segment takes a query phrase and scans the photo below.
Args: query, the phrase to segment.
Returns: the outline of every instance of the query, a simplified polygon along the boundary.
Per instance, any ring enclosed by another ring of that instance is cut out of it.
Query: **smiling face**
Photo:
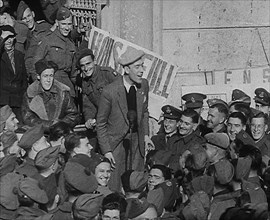
[[[10,35],[6,41],[5,40],[4,46],[6,51],[11,51],[14,47],[15,39],[15,35],[11,35],[11,37]]]
[[[177,131],[177,130],[179,123],[177,120],[173,119],[165,118],[164,121],[164,129],[166,134],[171,134],[176,131]]]
[[[188,117],[184,115],[182,115],[180,120],[179,123],[179,132],[182,136],[186,136],[190,134],[195,130],[196,126],[195,122],[194,124],[191,117]]]
[[[224,122],[225,118],[224,114],[218,111],[218,109],[214,107],[215,108],[209,108],[209,110],[207,120],[207,127],[211,129],[213,129]]]
[[[93,72],[94,72],[94,68],[95,64],[93,60],[89,54],[88,56],[86,56],[80,59],[80,62],[79,60],[81,71],[83,72],[84,76],[88,77],[92,76]]]
[[[96,166],[95,171],[95,176],[97,181],[99,185],[103,186],[107,186],[108,184],[108,182],[111,176],[111,164],[110,164],[107,162],[102,162]]]
[[[129,65],[124,67],[126,75],[125,75],[127,80],[132,84],[136,83],[139,84],[142,82],[142,77],[144,72],[145,66],[144,68],[144,63],[143,59],[140,59],[135,62]]]
[[[241,130],[245,130],[246,128],[246,126],[242,124],[241,120],[239,118],[235,118],[231,117],[228,119],[227,126],[227,132],[230,139],[230,140],[234,141],[236,137],[236,136]]]
[[[34,12],[31,11],[30,8],[27,8],[24,12],[23,14],[22,21],[25,22],[30,30],[34,28],[35,23],[34,19],[35,15]]]
[[[67,37],[72,29],[72,16],[70,16],[64,20],[58,21],[57,20],[58,28],[60,32],[63,36]]]
[[[257,141],[261,139],[265,134],[268,128],[268,127],[265,123],[265,121],[263,117],[259,117],[261,118],[252,118],[250,126],[252,136],[255,141]]]

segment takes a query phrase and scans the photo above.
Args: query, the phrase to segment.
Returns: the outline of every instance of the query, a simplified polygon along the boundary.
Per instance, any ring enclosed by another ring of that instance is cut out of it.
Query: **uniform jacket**
[[[91,77],[87,77],[82,79],[83,104],[83,113],[85,120],[92,119],[96,118],[99,100],[104,87],[109,84],[116,80],[119,76],[112,68],[108,67],[103,67],[96,65],[93,73]]]
[[[105,87],[100,97],[99,107],[97,117],[97,134],[99,143],[103,154],[112,151],[121,144],[129,129],[129,124],[127,116],[128,109],[125,88],[123,82],[123,77],[121,77],[106,87]],[[137,120],[138,124],[139,144],[141,151],[144,156],[144,135],[149,135],[149,129],[148,120],[149,116],[148,107],[148,98],[149,86],[147,80],[143,78],[140,88],[137,88],[136,96],[137,100]]]
[[[263,138],[254,144],[260,149],[262,156],[266,155],[270,157],[270,135],[265,134]]]
[[[65,85],[55,80],[50,91],[53,91],[53,97],[55,100],[56,105],[55,110],[54,117],[51,119],[48,118],[48,116],[42,96],[43,91],[42,90],[39,81],[36,81],[29,86],[23,98],[22,110],[22,114],[23,118],[25,124],[32,126],[37,123],[42,123],[46,129],[56,121],[60,120],[66,122],[73,128],[79,121],[79,116],[75,105],[69,93],[69,88]]]
[[[15,169],[16,173],[18,173],[22,175],[25,175],[29,177],[33,177],[32,178],[38,174],[38,171],[34,163],[34,160],[28,157],[26,157],[25,160],[20,166]]]
[[[14,72],[12,67],[11,62],[5,50],[1,47],[0,50],[0,57],[1,61],[0,66],[0,105],[8,105],[12,107],[20,107],[22,102],[22,96],[25,91],[26,91],[27,85],[27,76],[25,66],[23,61],[24,57],[24,55],[19,51],[15,49],[14,51],[15,73]]]
[[[155,146],[155,150],[170,150],[174,148],[173,145],[177,144],[178,140],[179,142],[180,136],[178,132],[177,132],[167,139],[167,143],[166,140],[166,134],[164,133],[159,133],[156,135],[154,135],[151,139],[153,142]]]
[[[34,63],[43,58],[50,60],[54,62],[58,65],[58,69],[55,73],[55,79],[61,82],[70,87],[70,93],[72,97],[75,97],[75,92],[74,87],[71,81],[71,79],[75,81],[75,55],[76,49],[75,45],[72,40],[68,37],[63,36],[57,28],[55,31],[51,32],[44,36],[37,49],[35,53]]]

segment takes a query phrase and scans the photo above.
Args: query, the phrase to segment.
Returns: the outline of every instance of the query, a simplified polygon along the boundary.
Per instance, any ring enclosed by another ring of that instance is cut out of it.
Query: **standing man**
[[[60,121],[67,123],[70,127],[74,127],[79,121],[79,115],[76,107],[69,93],[70,88],[54,79],[57,66],[54,62],[41,59],[35,64],[36,70],[38,74],[38,79],[34,82],[28,87],[23,99],[22,110],[23,117],[24,123],[31,126],[42,123],[46,130],[48,130],[50,126]]]
[[[14,27],[7,25],[3,25],[5,26],[0,26],[0,42],[2,39],[2,43],[0,47],[0,107],[3,107],[5,105],[9,105],[12,109],[20,123],[22,122],[21,110],[22,98],[23,94],[26,90],[27,86],[27,78],[26,69],[23,61],[24,59],[24,54],[15,48],[16,37],[16,33]]]
[[[85,124],[88,129],[94,129],[96,125],[96,115],[97,115],[99,99],[104,87],[112,82],[117,79],[119,75],[110,67],[103,67],[96,65],[94,61],[95,57],[91,49],[85,48],[79,52],[77,60],[77,64],[80,69],[82,74],[77,76],[77,82],[81,80],[82,94],[83,92],[82,103],[82,109],[85,121]]]
[[[97,135],[102,153],[111,161],[112,165],[115,169],[111,177],[110,188],[113,190],[120,191],[121,177],[125,170],[125,163],[127,159],[133,163],[131,169],[138,170],[142,170],[144,165],[145,145],[148,147],[148,145],[151,141],[148,135],[149,133],[149,127],[148,120],[149,116],[148,107],[148,96],[149,88],[148,81],[142,78],[144,70],[144,61],[143,59],[144,53],[133,48],[128,47],[125,53],[120,57],[119,62],[124,67],[124,75],[103,89],[100,99],[97,117]],[[128,143],[128,146],[125,146],[128,150],[128,154],[125,159],[125,153],[124,143]]]
[[[71,81],[75,82],[75,55],[76,49],[75,45],[69,36],[70,32],[72,29],[72,19],[71,12],[67,8],[63,7],[58,10],[56,20],[57,27],[55,30],[44,37],[40,43],[36,51],[34,59],[34,63],[41,59],[45,58],[46,60],[50,60],[58,65],[58,69],[55,74],[55,79],[62,83],[66,85],[70,88],[70,93],[72,97],[75,97],[75,93],[74,86]]]

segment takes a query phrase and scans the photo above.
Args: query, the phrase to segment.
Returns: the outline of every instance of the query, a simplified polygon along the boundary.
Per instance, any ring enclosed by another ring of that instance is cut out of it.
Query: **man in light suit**
[[[102,153],[110,160],[114,168],[109,185],[111,190],[119,191],[121,183],[121,176],[126,169],[143,170],[144,166],[144,158],[146,147],[153,146],[148,134],[149,134],[149,126],[148,121],[149,117],[148,106],[148,96],[149,88],[148,81],[142,78],[144,70],[144,59],[143,61],[144,52],[128,47],[125,53],[119,58],[119,62],[124,68],[124,75],[103,89],[100,99],[97,117],[97,135]]]

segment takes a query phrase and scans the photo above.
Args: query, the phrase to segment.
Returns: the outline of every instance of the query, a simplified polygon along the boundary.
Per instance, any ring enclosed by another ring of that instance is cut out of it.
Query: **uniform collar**
[[[127,92],[129,92],[130,88],[130,87],[134,85],[135,86],[135,90],[137,91],[137,87],[136,84],[130,85],[132,84],[128,83],[125,77],[126,76],[123,76],[123,80],[124,86],[125,87]]]

